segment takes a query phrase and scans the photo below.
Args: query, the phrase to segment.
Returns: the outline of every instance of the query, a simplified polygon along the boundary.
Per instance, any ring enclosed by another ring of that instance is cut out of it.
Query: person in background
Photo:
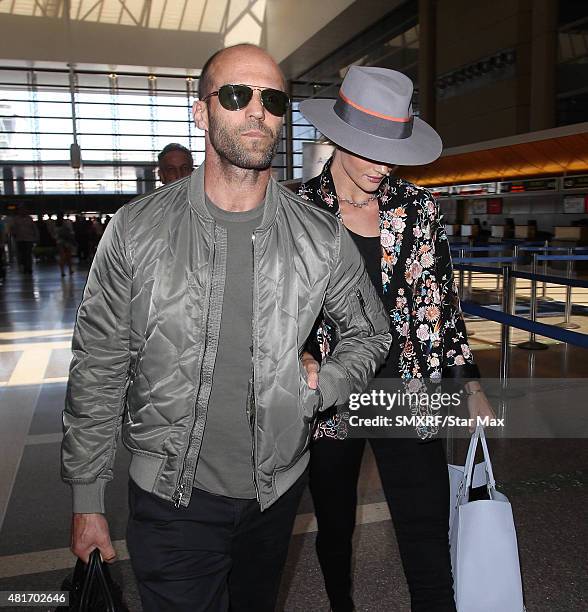
[[[343,81],[338,100],[306,100],[299,105],[303,116],[337,147],[332,157],[327,161],[321,174],[300,187],[300,195],[341,219],[358,248],[374,286],[389,313],[393,342],[387,360],[376,376],[384,387],[388,378],[408,385],[411,380],[438,380],[443,376],[467,379],[479,377],[468,342],[454,281],[448,243],[437,203],[428,190],[391,175],[398,165],[419,165],[432,162],[442,153],[441,139],[432,127],[413,115],[411,104],[413,85],[407,76],[392,70],[370,67],[351,67]],[[446,458],[441,439],[421,430],[418,437],[370,438],[393,523],[410,592],[413,612],[455,612],[448,540],[449,490]],[[320,417],[311,448],[310,486],[318,523],[317,552],[333,612],[350,612],[355,609],[351,591],[352,537],[355,525],[358,480],[366,439],[347,437],[346,421],[335,411]],[[337,345],[336,327],[325,317],[317,327],[316,338],[311,338],[303,360],[312,386],[311,373],[316,368],[311,356],[328,361]],[[477,380],[464,382],[471,416],[493,414]]]
[[[65,267],[67,266],[71,276],[74,272],[72,262],[72,258],[76,245],[75,235],[70,223],[64,220],[63,214],[59,213],[55,222],[56,236],[56,241],[58,252],[58,259],[62,278],[65,274]]]
[[[194,165],[193,156],[189,149],[178,143],[170,143],[164,147],[158,155],[158,174],[160,180],[163,186],[187,176],[193,171]]]
[[[76,218],[73,224],[73,229],[78,251],[78,262],[88,261],[90,254],[90,232],[89,223],[83,215],[76,215]]]
[[[17,256],[18,262],[24,274],[29,276],[33,274],[33,249],[34,245],[39,239],[39,233],[37,228],[31,217],[26,211],[24,205],[19,205],[16,212],[16,216],[12,218],[9,228],[16,244]]]

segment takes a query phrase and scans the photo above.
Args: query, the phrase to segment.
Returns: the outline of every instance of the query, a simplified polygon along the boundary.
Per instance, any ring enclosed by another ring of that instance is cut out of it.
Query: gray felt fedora
[[[357,155],[383,163],[403,165],[423,165],[436,160],[442,152],[442,139],[431,126],[413,114],[411,102],[413,91],[413,83],[407,76],[399,72],[385,68],[352,66],[343,80],[337,99],[312,99],[301,102],[299,108],[304,117],[333,143]]]

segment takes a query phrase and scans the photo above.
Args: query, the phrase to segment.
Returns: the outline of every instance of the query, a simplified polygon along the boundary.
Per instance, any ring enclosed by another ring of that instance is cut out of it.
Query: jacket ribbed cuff
[[[319,372],[319,387],[322,397],[322,405],[321,410],[325,410],[333,406],[344,404],[349,401],[349,397],[350,391],[348,378],[338,367],[331,363],[326,362],[321,368]]]
[[[98,477],[94,482],[86,484],[72,484],[73,500],[73,513],[105,513],[104,496],[104,492],[107,481]]]

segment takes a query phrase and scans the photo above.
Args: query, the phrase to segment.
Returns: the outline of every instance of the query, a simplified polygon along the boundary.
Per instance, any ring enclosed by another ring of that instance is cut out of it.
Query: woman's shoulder
[[[311,201],[320,208],[333,212],[336,210],[336,199],[334,195],[327,190],[324,189],[321,181],[322,175],[318,175],[301,184],[296,194],[303,199]]]
[[[438,215],[438,205],[433,195],[430,190],[424,187],[420,186],[400,177],[396,177],[390,182],[391,190],[390,207],[401,203],[406,209],[415,211],[418,213],[423,213],[432,218]]]

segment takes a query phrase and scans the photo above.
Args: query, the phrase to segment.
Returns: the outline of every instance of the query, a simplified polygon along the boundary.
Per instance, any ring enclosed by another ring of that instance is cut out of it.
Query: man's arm
[[[63,419],[64,435],[62,446],[62,479],[72,485],[73,495],[74,528],[72,532],[72,548],[77,555],[80,551],[80,537],[98,528],[99,535],[91,538],[95,547],[100,547],[104,557],[109,557],[98,543],[104,540],[105,520],[93,519],[91,526],[78,514],[93,515],[104,512],[104,486],[112,478],[117,439],[122,419],[129,372],[130,353],[129,349],[130,307],[132,273],[125,249],[126,219],[127,211],[124,206],[112,219],[100,243],[89,274],[82,301],[78,311],[72,344],[73,358],[71,364]]]
[[[323,399],[323,409],[346,403],[351,392],[363,392],[376,371],[385,361],[391,344],[390,319],[365,269],[363,259],[345,228],[341,225],[331,276],[324,304],[324,314],[337,328],[339,340],[332,354],[324,360],[319,373],[319,386]]]

